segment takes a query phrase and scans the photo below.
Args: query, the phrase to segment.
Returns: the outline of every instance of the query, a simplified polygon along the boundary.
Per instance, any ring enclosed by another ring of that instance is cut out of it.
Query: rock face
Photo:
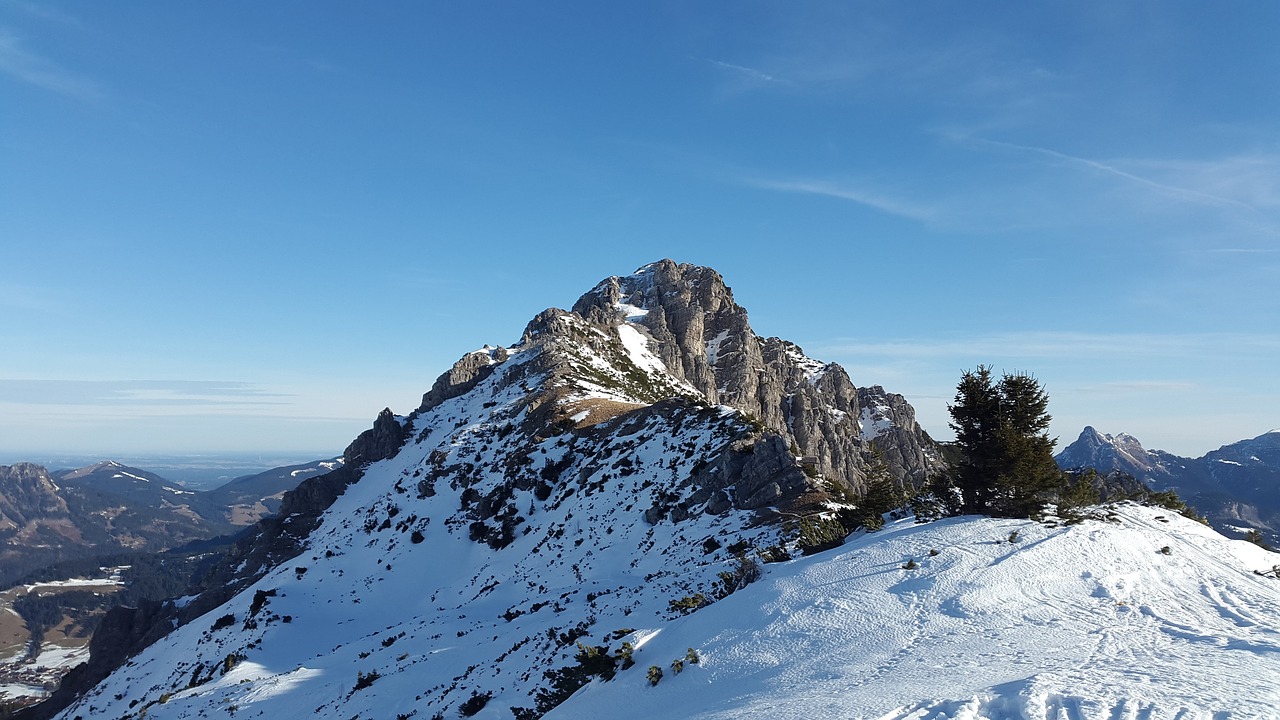
[[[840,365],[815,361],[794,344],[778,338],[761,338],[752,331],[745,310],[734,302],[732,291],[713,269],[664,260],[644,267],[631,276],[608,278],[574,304],[574,312],[604,329],[628,323],[646,332],[651,348],[672,375],[693,387],[709,403],[727,405],[746,413],[795,444],[801,456],[816,460],[816,467],[826,477],[858,495],[863,492],[874,455],[880,455],[895,476],[908,485],[919,486],[929,472],[942,464],[934,442],[915,421],[914,411],[902,396],[888,393],[879,387],[857,388]]]
[[[58,493],[58,488],[45,468],[31,463],[18,463],[12,466],[0,466],[0,532],[16,531],[26,527],[41,518],[65,518],[68,513],[66,502]]]
[[[86,542],[83,534],[72,518],[70,510],[58,487],[45,468],[29,463],[19,463],[12,466],[0,466],[0,569],[0,585],[4,587],[32,568],[61,559],[65,548],[78,546]]]

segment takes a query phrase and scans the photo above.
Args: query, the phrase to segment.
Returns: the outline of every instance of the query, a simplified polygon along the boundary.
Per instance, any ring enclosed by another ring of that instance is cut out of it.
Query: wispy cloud
[[[1224,157],[1198,160],[1132,159],[1117,161],[1140,169],[1146,174],[1162,178],[1173,178],[1176,184],[1197,188],[1209,194],[1232,199],[1257,210],[1280,208],[1280,155],[1269,153],[1241,153]]]
[[[67,70],[39,54],[26,48],[20,39],[8,30],[0,28],[0,73],[19,81],[55,93],[81,100],[95,100],[103,97],[103,91],[97,84],[87,78]]]
[[[55,313],[61,309],[57,294],[37,287],[7,283],[0,283],[0,307],[19,312],[34,312],[46,314]]]
[[[1243,201],[1194,188],[1160,182],[1122,169],[1115,161],[1108,162],[1075,156],[1047,148],[974,137],[967,139],[975,143],[1039,155],[1070,164],[1102,172],[1183,200],[1221,207],[1229,207],[1252,211],[1257,210],[1254,206]]]
[[[24,0],[5,0],[4,4],[5,8],[16,10],[26,15],[42,20],[70,26],[81,26],[81,21],[76,16],[66,13],[46,2],[41,3]]]
[[[1152,393],[1184,393],[1192,391],[1199,387],[1195,383],[1183,381],[1124,381],[1122,382],[1109,382],[1075,387],[1075,391],[1085,393],[1106,393],[1129,392]]]
[[[935,208],[922,204],[866,190],[853,183],[798,179],[776,180],[753,177],[741,178],[742,183],[753,187],[784,192],[820,195],[853,202],[894,215],[924,222],[932,221],[936,216]]]
[[[218,406],[271,405],[286,404],[290,396],[268,390],[256,384],[237,382],[203,381],[96,381],[29,379],[0,379],[0,402],[24,405],[74,405],[132,407],[155,406]]]
[[[772,74],[758,69],[736,64],[708,58],[703,58],[704,61],[716,67],[729,72],[740,78],[756,81],[763,83],[780,83],[785,82]]]

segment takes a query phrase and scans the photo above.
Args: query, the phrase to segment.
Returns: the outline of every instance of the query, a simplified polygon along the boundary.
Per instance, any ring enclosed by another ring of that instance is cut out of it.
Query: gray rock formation
[[[50,517],[66,517],[69,510],[64,500],[58,493],[58,488],[45,468],[31,463],[17,463],[11,466],[0,466],[0,533],[17,532],[27,527],[38,519]]]
[[[728,405],[758,419],[767,428],[782,435],[800,451],[796,454],[815,460],[819,473],[857,494],[864,491],[873,456],[881,455],[893,474],[906,485],[920,486],[929,472],[942,464],[934,442],[915,420],[914,411],[902,396],[887,393],[880,387],[857,389],[841,366],[812,360],[795,344],[776,338],[761,338],[751,329],[745,309],[735,303],[731,290],[713,269],[664,260],[644,267],[631,276],[608,278],[574,304],[574,312],[601,328],[612,328],[629,320],[646,331],[653,350],[673,375],[694,387],[708,403]],[[868,418],[874,421],[874,427],[865,427]]]

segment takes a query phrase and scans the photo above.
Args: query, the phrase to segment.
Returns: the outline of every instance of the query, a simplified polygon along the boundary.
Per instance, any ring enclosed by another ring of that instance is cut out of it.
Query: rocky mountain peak
[[[746,310],[734,301],[732,291],[716,270],[664,260],[642,267],[630,276],[607,278],[577,301],[573,309],[576,314],[602,327],[629,326],[642,333],[650,349],[670,375],[692,387],[707,403],[728,405],[760,421],[765,427],[782,435],[827,478],[856,493],[864,489],[871,455],[883,455],[892,472],[906,483],[919,483],[940,461],[932,441],[916,423],[914,413],[904,398],[877,390],[861,392],[839,365],[817,361],[807,356],[797,344],[774,337],[762,338],[751,329]]]
[[[1121,470],[1140,478],[1152,479],[1161,472],[1161,458],[1146,450],[1137,438],[1125,433],[1114,435],[1099,432],[1091,426],[1086,426],[1076,440],[1057,455],[1058,464],[1067,469],[1087,467],[1109,470]]]

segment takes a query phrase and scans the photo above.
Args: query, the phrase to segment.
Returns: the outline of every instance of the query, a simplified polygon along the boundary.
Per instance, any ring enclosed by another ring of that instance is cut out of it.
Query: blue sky
[[[841,362],[856,382],[906,394],[929,432],[948,438],[946,407],[961,372],[980,364],[1035,373],[1050,393],[1055,434],[1068,444],[1085,424],[1138,436],[1145,445],[1191,456],[1280,426],[1280,43],[1280,5],[1271,2],[817,3],[378,2],[67,3],[0,0],[0,456],[9,461],[51,452],[339,452],[385,405],[403,414],[458,356],[485,343],[512,344],[537,310],[567,306],[599,280],[665,256],[720,269],[759,333],[795,340],[816,358]]]

